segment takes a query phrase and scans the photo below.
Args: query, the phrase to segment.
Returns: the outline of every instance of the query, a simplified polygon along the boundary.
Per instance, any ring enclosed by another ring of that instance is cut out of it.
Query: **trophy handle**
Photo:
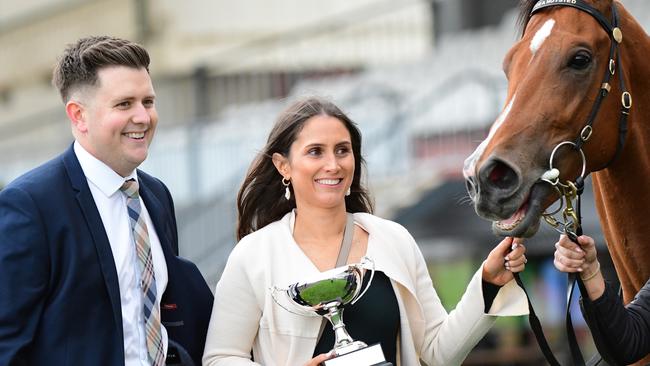
[[[370,278],[366,286],[363,290],[351,303],[353,305],[366,293],[370,286],[374,277],[375,267],[374,261],[368,257],[364,256],[361,261],[358,265],[360,267],[364,267],[368,265],[372,266],[371,267],[366,269],[371,271]]]
[[[320,315],[316,315],[309,311],[306,311],[302,313],[299,313],[289,308],[282,304],[282,303],[278,297],[277,292],[282,293],[288,299],[289,297],[287,293],[287,289],[280,288],[276,286],[270,286],[269,289],[272,298],[276,304],[285,310],[295,315],[301,316],[316,317],[320,317]],[[301,310],[306,310],[298,307],[300,306],[296,304],[289,300],[288,302],[294,306],[296,310],[300,309]]]

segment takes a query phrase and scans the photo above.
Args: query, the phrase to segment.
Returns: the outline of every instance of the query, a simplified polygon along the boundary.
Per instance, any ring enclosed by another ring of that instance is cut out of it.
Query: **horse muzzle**
[[[477,175],[472,175],[465,171],[466,186],[469,195],[474,202],[476,212],[480,217],[493,221],[493,231],[496,235],[527,237],[536,233],[539,227],[540,218],[546,198],[550,191],[548,185],[533,179],[528,180],[524,178],[516,166],[496,157],[491,157],[480,166]]]

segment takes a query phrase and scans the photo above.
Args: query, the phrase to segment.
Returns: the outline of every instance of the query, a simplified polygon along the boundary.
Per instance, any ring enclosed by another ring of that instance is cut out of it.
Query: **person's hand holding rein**
[[[490,252],[484,264],[482,275],[483,280],[498,286],[503,286],[514,278],[512,274],[523,271],[527,262],[525,255],[526,248],[523,244],[523,239],[519,238],[506,237]]]
[[[594,241],[591,237],[584,235],[578,237],[578,241],[579,245],[573,242],[565,235],[561,235],[559,241],[555,244],[554,263],[555,267],[560,271],[568,273],[572,273],[579,272],[586,289],[591,300],[598,299],[603,293],[605,288],[604,279],[600,270],[600,264],[597,259],[597,254]]]

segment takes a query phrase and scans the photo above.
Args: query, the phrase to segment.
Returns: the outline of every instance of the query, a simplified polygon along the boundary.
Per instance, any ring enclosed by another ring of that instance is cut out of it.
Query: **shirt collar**
[[[77,141],[75,141],[73,148],[79,162],[86,178],[92,183],[108,198],[118,191],[126,180],[131,179],[137,180],[136,170],[132,171],[128,176],[122,177],[103,162],[92,155]]]

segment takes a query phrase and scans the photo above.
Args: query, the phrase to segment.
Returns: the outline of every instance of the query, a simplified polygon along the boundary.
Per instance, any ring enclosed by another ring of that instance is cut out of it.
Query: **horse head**
[[[508,52],[503,62],[503,70],[508,80],[506,105],[491,128],[487,137],[466,160],[463,170],[469,192],[479,216],[493,221],[493,230],[497,235],[518,236],[532,236],[538,230],[541,214],[560,197],[548,180],[558,173],[549,171],[551,167],[559,169],[559,181],[574,181],[580,176],[602,168],[612,161],[620,149],[619,134],[624,75],[620,78],[616,74],[621,72],[618,48],[620,33],[614,20],[617,5],[610,0],[529,0],[522,3],[521,21],[523,32],[521,37]],[[629,93],[622,103],[632,103]]]

